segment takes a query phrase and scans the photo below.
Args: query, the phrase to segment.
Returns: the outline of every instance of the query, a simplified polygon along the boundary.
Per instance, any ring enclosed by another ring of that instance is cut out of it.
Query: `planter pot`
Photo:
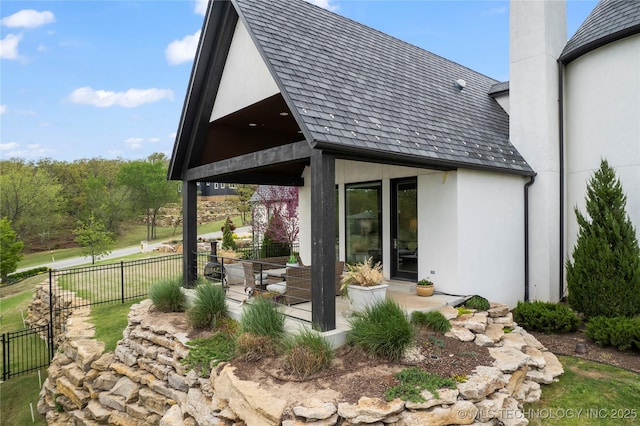
[[[291,263],[287,262],[286,265],[286,267],[299,267],[299,263],[295,262],[297,263]]]
[[[434,292],[434,286],[432,285],[430,286],[416,286],[416,291],[419,296],[432,296]]]
[[[376,303],[385,299],[388,286],[388,284],[380,284],[380,285],[368,287],[364,287],[356,285],[348,285],[348,297],[350,301],[350,307],[353,312],[362,312],[366,307],[370,307]]]
[[[237,285],[244,284],[244,272],[243,267],[241,263],[226,263],[226,261],[224,265],[227,272],[227,283],[230,285]]]

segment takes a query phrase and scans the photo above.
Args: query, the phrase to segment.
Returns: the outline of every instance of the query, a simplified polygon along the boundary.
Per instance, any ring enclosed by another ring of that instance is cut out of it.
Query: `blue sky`
[[[16,157],[36,161],[43,158],[66,161],[88,158],[121,158],[129,160],[142,159],[155,152],[171,153],[207,0],[172,0],[51,1],[3,0],[0,6],[0,159]],[[309,0],[326,8],[447,58],[501,81],[508,80],[509,60],[509,1],[353,0]],[[595,0],[569,0],[567,4],[568,36],[572,35],[596,4]]]

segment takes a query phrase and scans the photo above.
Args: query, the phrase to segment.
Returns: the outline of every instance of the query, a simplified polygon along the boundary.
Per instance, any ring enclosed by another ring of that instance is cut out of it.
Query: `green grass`
[[[39,397],[40,386],[37,371],[12,378],[6,382],[0,384],[0,423],[3,425],[46,425],[45,417],[38,414],[36,409]],[[41,369],[41,379],[44,383],[47,375],[46,369]],[[35,422],[32,423],[30,404],[31,403],[33,407]]]
[[[114,351],[116,347],[117,342],[122,339],[124,330],[127,326],[128,322],[127,317],[132,305],[141,301],[137,300],[128,301],[124,304],[105,304],[92,306],[91,311],[91,318],[92,322],[95,326],[96,333],[95,338],[105,343],[105,351]]]
[[[26,319],[27,313],[27,308],[33,295],[29,292],[24,292],[22,293],[18,293],[11,296],[0,298],[0,314],[2,318],[0,321],[0,333],[4,333],[23,329],[24,327],[22,319],[22,314]]]
[[[594,426],[604,424],[627,425],[640,425],[640,374],[607,365],[567,356],[558,356],[566,372],[554,384],[542,386],[542,397],[536,404],[525,404],[523,412],[530,421],[530,425]]]
[[[48,264],[54,261],[62,260],[74,257],[83,256],[81,247],[73,247],[75,248],[57,249],[51,252],[47,251],[25,255],[19,264],[17,268],[24,268]],[[146,225],[135,225],[127,228],[123,235],[118,237],[113,248],[114,250],[138,245],[142,241],[147,239],[147,229]],[[182,230],[180,227],[175,230],[175,235],[173,227],[157,227],[156,232],[157,238],[154,242],[174,240],[182,240]],[[198,234],[202,234],[219,231],[226,219],[199,225],[197,230]],[[233,223],[241,223],[240,216],[232,217]]]

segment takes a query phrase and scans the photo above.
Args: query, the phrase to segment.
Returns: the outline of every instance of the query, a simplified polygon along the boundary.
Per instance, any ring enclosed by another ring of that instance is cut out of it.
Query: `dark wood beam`
[[[224,175],[244,172],[272,165],[298,162],[307,159],[311,156],[312,149],[306,141],[302,141],[258,151],[200,166],[188,169],[184,176],[184,180],[197,181]]]
[[[200,182],[236,183],[237,184],[257,184],[264,185],[287,186],[304,186],[304,178],[298,176],[286,175],[279,175],[263,173],[249,173],[233,174],[200,180]]]
[[[196,182],[183,181],[182,195],[183,199],[183,286],[190,289],[197,277],[197,189]]]
[[[335,265],[336,261],[335,244],[336,233],[335,226],[336,207],[335,202],[335,157],[320,151],[314,151],[311,160],[311,200],[312,278],[312,323],[322,331],[332,330],[336,328],[336,322],[335,299],[336,295],[335,284]]]

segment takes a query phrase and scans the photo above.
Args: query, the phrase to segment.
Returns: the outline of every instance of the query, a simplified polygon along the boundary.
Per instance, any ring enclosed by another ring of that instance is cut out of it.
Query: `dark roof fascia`
[[[490,89],[488,93],[488,95],[494,98],[502,95],[509,94],[509,81],[505,81],[507,82],[502,82],[494,84]]]
[[[188,167],[193,150],[196,141],[206,139],[209,123],[209,117],[220,82],[233,36],[238,16],[232,4],[226,1],[214,1],[209,3],[194,61],[177,133],[168,173],[168,180],[181,180]],[[178,169],[179,164],[182,168]]]
[[[308,161],[311,155],[311,149],[306,141],[302,141],[294,143],[254,152],[188,169],[185,173],[183,178],[187,181],[197,181],[211,178],[216,179],[220,176],[254,170],[258,169],[267,165],[271,165],[293,163],[304,161]],[[263,161],[266,157],[269,161]]]
[[[260,42],[257,38],[238,4],[236,0],[231,0],[241,21],[249,34],[265,65],[276,83],[281,95],[305,138],[311,144],[313,140],[313,136],[312,136],[294,103],[288,93],[286,88],[282,82],[281,82],[277,72],[273,67],[264,51]]]
[[[381,163],[398,166],[447,171],[462,169],[479,170],[511,175],[532,176],[536,174],[533,170],[518,170],[493,167],[480,164],[475,165],[467,163],[463,164],[457,161],[438,159],[433,160],[410,155],[397,154],[353,147],[348,147],[331,143],[318,142],[314,148],[324,151],[333,155],[339,159],[364,162]]]
[[[610,34],[585,44],[560,56],[558,60],[562,64],[566,65],[578,58],[598,48],[608,44],[622,39],[640,33],[640,23],[620,31]]]

